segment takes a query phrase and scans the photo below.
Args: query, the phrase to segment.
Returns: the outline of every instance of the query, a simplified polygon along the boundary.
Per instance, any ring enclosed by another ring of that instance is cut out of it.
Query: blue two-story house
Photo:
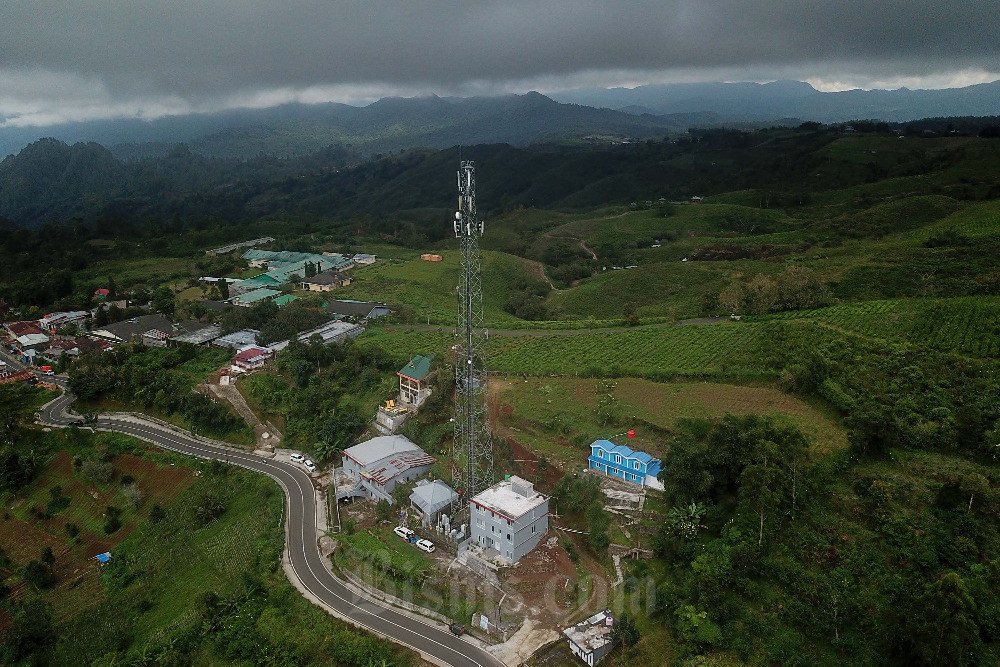
[[[663,485],[657,478],[661,468],[661,462],[646,453],[635,451],[626,446],[617,445],[607,440],[597,440],[591,446],[591,454],[588,458],[590,468],[598,470],[606,474],[618,476],[626,481],[660,490],[663,490]]]

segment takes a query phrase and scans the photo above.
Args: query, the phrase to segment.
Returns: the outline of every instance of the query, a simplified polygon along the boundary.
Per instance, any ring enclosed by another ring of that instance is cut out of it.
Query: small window
[[[621,463],[621,457],[617,455],[616,456],[616,463],[619,464]]]
[[[506,536],[507,540],[510,541],[511,541],[511,535],[509,532]]]
[[[531,528],[532,533],[535,533],[536,529],[536,526],[533,525]]]
[[[640,465],[638,461],[636,461],[634,465],[634,467],[636,470],[640,469]]]

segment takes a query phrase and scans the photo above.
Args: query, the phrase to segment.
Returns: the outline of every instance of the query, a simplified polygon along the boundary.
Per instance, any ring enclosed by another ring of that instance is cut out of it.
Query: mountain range
[[[654,85],[631,88],[599,88],[564,91],[546,96],[536,93],[490,97],[450,98],[437,97],[385,98],[363,107],[336,103],[310,104],[293,103],[265,109],[243,109],[165,117],[154,120],[118,119],[71,123],[44,127],[21,127],[0,121],[0,155],[15,152],[44,135],[66,142],[96,142],[109,147],[114,155],[124,160],[166,155],[177,143],[186,143],[193,152],[206,156],[249,159],[262,153],[279,157],[301,156],[337,143],[364,156],[418,147],[445,148],[457,145],[506,143],[516,146],[580,139],[589,135],[608,139],[661,137],[685,132],[689,127],[787,125],[807,121],[832,123],[863,119],[905,122],[922,118],[948,116],[990,116],[1000,114],[1000,82],[938,90],[888,90],[820,92],[804,81],[778,81],[769,83],[707,83]]]
[[[777,81],[763,84],[750,82],[647,85],[634,88],[597,88],[570,90],[550,95],[556,101],[620,110],[630,113],[659,115],[697,112],[715,114],[727,121],[761,121],[790,118],[827,123],[835,123],[861,119],[871,119],[892,122],[906,122],[923,118],[959,116],[991,116],[1000,114],[1000,81],[950,89],[912,90],[905,88],[894,90],[851,90],[835,92],[818,91],[808,83],[797,81]]]

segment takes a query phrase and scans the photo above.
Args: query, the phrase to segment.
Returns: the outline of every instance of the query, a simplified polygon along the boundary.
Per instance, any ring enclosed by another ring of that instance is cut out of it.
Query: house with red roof
[[[110,290],[106,288],[102,288],[95,290],[94,295],[100,299],[104,300],[108,298],[110,294]]]
[[[233,368],[245,371],[253,370],[264,366],[273,354],[269,348],[250,347],[238,352],[232,359]]]

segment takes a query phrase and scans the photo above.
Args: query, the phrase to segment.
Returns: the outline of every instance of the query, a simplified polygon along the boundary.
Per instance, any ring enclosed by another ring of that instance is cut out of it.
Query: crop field
[[[215,590],[221,595],[232,589],[243,572],[252,571],[264,545],[261,540],[280,532],[281,494],[271,482],[254,475],[235,471],[191,477],[187,469],[190,488],[167,507],[166,518],[157,523],[145,521],[112,551],[113,563],[102,569],[100,580],[107,597],[85,618],[73,618],[69,627],[89,627],[86,632],[70,634],[58,650],[62,656],[101,654],[101,645],[119,633],[128,631],[139,646],[148,643],[156,646],[158,637],[173,629],[190,625],[196,620],[193,610],[196,596],[206,590]],[[204,526],[196,517],[195,509],[206,495],[216,498],[225,509],[218,519]],[[135,606],[141,599],[154,602],[144,613],[135,614]]]
[[[602,382],[592,379],[550,378],[496,382],[496,398],[502,404],[499,410],[501,423],[527,427],[538,437],[561,437],[570,441],[591,441],[629,429],[636,430],[633,446],[662,455],[664,431],[672,430],[679,419],[720,417],[726,414],[771,414],[785,418],[800,428],[812,442],[816,453],[825,453],[846,447],[846,434],[830,417],[811,405],[776,389],[704,382],[660,383],[634,378],[622,378],[603,385],[618,402],[616,423],[602,424],[595,411]]]
[[[939,351],[983,358],[994,358],[1000,354],[1000,297],[962,297],[950,299],[900,299],[841,304],[821,309],[783,313],[761,319],[786,319],[809,318],[864,335],[889,340],[902,340]]]
[[[624,330],[611,330],[598,335],[527,332],[492,336],[488,344],[488,367],[491,372],[529,375],[560,375],[580,377],[613,376],[631,376],[665,380],[677,376],[741,378],[745,380],[763,380],[774,379],[761,360],[769,353],[768,344],[776,330],[774,322],[723,323],[687,326],[650,326]],[[407,350],[413,353],[445,355],[454,338],[450,332],[393,329],[368,332],[358,339],[359,344],[371,343]]]
[[[87,485],[73,466],[70,453],[59,451],[53,455],[39,476],[16,495],[6,494],[1,498],[7,517],[0,524],[0,546],[16,565],[23,566],[33,559],[38,559],[42,547],[50,546],[56,559],[54,569],[58,582],[44,594],[52,606],[56,620],[67,618],[100,602],[103,598],[95,563],[90,559],[97,554],[110,550],[126,539],[154,504],[167,505],[194,482],[194,478],[190,469],[160,461],[155,453],[149,458],[120,453],[111,460],[114,476],[108,484]],[[131,476],[143,497],[137,508],[130,505],[123,494],[120,479],[126,475]],[[119,507],[121,527],[109,535],[104,531],[107,506]],[[71,539],[66,528],[66,524],[74,524],[80,533]],[[53,487],[60,487],[62,502],[53,503]],[[18,596],[28,591],[20,584],[14,587],[14,595]],[[97,442],[122,437],[102,435],[96,438]]]

